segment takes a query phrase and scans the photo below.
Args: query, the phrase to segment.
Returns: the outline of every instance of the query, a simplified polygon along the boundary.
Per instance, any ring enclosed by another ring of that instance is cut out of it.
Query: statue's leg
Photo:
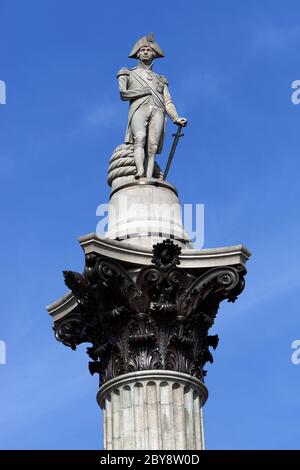
[[[164,129],[164,122],[165,116],[162,110],[156,108],[153,113],[149,121],[148,130],[148,159],[146,173],[147,178],[151,178],[153,175],[153,173],[155,158],[160,140]]]
[[[134,156],[137,172],[135,176],[137,178],[143,177],[144,175],[145,146],[146,136],[146,130],[148,122],[148,117],[142,109],[138,109],[133,115],[131,120],[131,124],[130,124],[134,142]]]

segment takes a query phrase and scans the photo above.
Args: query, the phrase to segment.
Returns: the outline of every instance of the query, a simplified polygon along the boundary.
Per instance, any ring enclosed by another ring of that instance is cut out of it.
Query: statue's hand
[[[188,120],[186,118],[182,117],[178,117],[175,122],[176,125],[184,127],[187,126]]]

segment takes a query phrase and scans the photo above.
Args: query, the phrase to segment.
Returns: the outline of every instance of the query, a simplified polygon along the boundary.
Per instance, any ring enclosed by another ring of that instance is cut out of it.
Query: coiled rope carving
[[[110,160],[108,171],[107,181],[110,187],[113,181],[117,178],[127,176],[131,176],[136,174],[136,167],[133,154],[134,150],[134,144],[121,144],[115,148]],[[162,179],[163,175],[159,165],[155,161],[154,168],[153,177]]]

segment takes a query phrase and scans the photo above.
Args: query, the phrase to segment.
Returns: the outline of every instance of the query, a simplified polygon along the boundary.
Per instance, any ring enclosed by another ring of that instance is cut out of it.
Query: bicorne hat
[[[141,47],[145,47],[146,46],[150,47],[154,50],[156,54],[156,58],[160,58],[164,57],[164,54],[157,42],[156,43],[154,37],[153,33],[149,33],[148,35],[141,38],[136,42],[128,57],[131,58],[137,58],[137,54]]]

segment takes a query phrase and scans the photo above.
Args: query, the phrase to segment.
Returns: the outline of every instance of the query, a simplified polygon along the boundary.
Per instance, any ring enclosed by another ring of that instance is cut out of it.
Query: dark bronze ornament
[[[64,272],[65,282],[76,298],[78,307],[54,324],[56,338],[64,344],[74,349],[83,342],[92,343],[87,349],[90,358],[89,369],[92,374],[99,373],[101,383],[125,373],[143,370],[166,369],[190,374],[203,380],[205,372],[203,368],[206,362],[214,362],[209,347],[216,348],[218,343],[218,336],[209,336],[208,332],[213,324],[220,302],[226,299],[233,303],[244,288],[245,267],[240,265],[206,269],[197,277],[179,267],[181,248],[170,240],[166,240],[153,246],[153,254],[152,265],[141,268],[133,274],[118,263],[108,258],[93,253],[86,256],[86,266],[83,274],[69,271]]]

